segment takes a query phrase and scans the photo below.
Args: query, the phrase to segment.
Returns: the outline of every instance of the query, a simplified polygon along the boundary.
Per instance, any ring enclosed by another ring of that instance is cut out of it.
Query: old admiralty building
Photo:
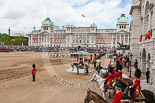
[[[118,46],[117,42],[122,43],[125,45],[129,45],[130,41],[129,23],[128,18],[124,15],[126,14],[121,14],[121,15],[118,19],[116,26],[116,29],[98,29],[96,24],[95,23],[90,25],[89,27],[76,27],[72,25],[67,25],[60,30],[58,26],[54,25],[54,23],[49,19],[51,18],[47,18],[42,22],[41,29],[39,30],[34,29],[31,33],[28,34],[29,40],[28,45],[31,46],[35,46],[54,47],[75,47],[79,46],[84,47],[116,47]]]

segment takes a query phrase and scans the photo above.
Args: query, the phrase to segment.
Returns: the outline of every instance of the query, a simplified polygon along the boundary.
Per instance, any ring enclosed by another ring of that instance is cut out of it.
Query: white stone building
[[[119,42],[124,44],[125,45],[129,45],[130,40],[129,23],[128,18],[124,15],[126,14],[122,14],[118,19],[118,21],[116,25],[116,29],[97,29],[97,25],[95,24],[91,24],[90,27],[76,27],[72,25],[66,25],[61,31],[58,26],[55,26],[53,22],[49,19],[51,18],[46,18],[42,23],[41,30],[35,30],[35,27],[34,30],[30,33],[28,34],[29,38],[29,46],[37,46],[56,47],[75,47],[79,46],[84,47],[115,47],[119,46],[116,44]]]
[[[155,5],[155,0],[132,0],[132,6],[130,12],[132,18],[131,23],[131,50],[133,54],[134,59],[137,58],[139,62],[139,67],[144,73],[146,70],[146,68],[149,68],[151,73],[150,76],[150,83],[154,85],[153,88],[155,92],[155,62],[153,62],[155,59]],[[150,31],[152,32],[152,37],[151,35]]]

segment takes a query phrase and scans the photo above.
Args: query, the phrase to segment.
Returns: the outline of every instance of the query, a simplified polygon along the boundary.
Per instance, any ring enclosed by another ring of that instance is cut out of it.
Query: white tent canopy
[[[90,54],[88,52],[82,51],[78,51],[80,52],[71,53],[74,54],[81,55]]]

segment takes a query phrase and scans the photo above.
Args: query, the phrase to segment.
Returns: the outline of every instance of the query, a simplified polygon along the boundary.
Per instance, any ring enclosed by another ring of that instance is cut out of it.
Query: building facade
[[[131,52],[133,53],[134,57],[134,59],[137,58],[139,62],[139,67],[144,73],[146,70],[146,68],[149,68],[150,72],[150,83],[154,85],[153,87],[154,93],[155,91],[155,62],[153,62],[155,59],[155,5],[155,0],[133,0],[132,2],[132,6],[130,12],[132,18],[131,23]]]
[[[51,18],[46,18],[42,23],[41,29],[39,30],[35,30],[35,27],[34,30],[30,33],[28,34],[29,38],[29,46],[37,46],[56,47],[79,47],[77,46],[86,47],[116,47],[118,46],[117,43],[122,43],[125,45],[129,45],[130,40],[129,23],[128,18],[124,15],[126,14],[121,14],[121,15],[118,19],[118,21],[116,25],[116,29],[97,29],[97,25],[95,24],[91,24],[90,27],[76,27],[72,25],[67,25],[60,30],[58,26],[54,25],[54,23],[49,19]]]

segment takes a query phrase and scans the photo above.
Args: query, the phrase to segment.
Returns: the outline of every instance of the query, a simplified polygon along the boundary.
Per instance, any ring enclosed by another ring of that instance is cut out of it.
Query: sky
[[[43,20],[44,20],[48,17],[51,19],[54,24],[54,25],[58,25],[60,29],[64,26],[69,25],[73,25],[77,27],[81,27],[81,26],[85,27],[89,27],[90,25],[94,23],[96,24],[98,29],[115,29],[117,21],[121,14],[124,13],[129,19],[129,24],[131,18],[129,14],[132,2],[131,0],[124,0],[124,10],[123,7],[123,0],[0,0],[0,33],[8,33],[8,29],[10,26],[11,31],[11,35],[18,33],[28,34],[32,31],[34,27],[38,30],[40,29]],[[82,13],[84,16],[86,17],[82,17]]]

